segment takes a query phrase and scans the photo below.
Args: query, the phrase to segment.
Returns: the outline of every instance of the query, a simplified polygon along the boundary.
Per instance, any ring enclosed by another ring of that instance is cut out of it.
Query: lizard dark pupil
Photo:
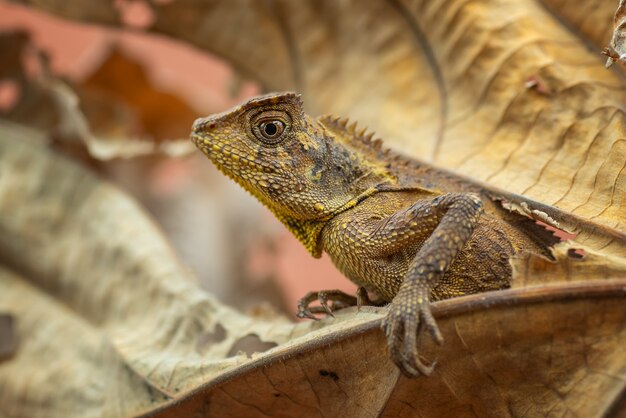
[[[271,122],[265,125],[265,133],[269,136],[274,136],[278,131],[278,129],[275,123]]]

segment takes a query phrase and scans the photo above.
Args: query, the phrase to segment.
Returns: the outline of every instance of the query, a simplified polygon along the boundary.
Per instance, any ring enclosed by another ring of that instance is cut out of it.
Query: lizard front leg
[[[406,210],[397,213],[384,221],[384,227],[376,229],[372,242],[386,242],[385,252],[394,250],[409,243],[432,225],[436,225],[410,264],[399,290],[390,305],[388,313],[382,324],[388,343],[390,357],[405,375],[412,377],[422,374],[429,375],[434,368],[434,364],[426,365],[419,358],[417,336],[426,328],[434,340],[441,344],[443,339],[430,310],[430,298],[432,290],[451,265],[472,234],[482,212],[482,202],[476,194],[446,194],[431,200],[418,202]],[[403,229],[408,233],[401,234],[395,233]]]

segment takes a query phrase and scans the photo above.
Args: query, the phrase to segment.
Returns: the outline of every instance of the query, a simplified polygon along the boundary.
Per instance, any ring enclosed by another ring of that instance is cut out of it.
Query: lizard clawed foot
[[[392,360],[407,377],[416,377],[420,375],[428,376],[433,372],[436,361],[428,365],[422,362],[419,358],[417,339],[419,334],[426,328],[435,342],[441,345],[444,341],[431,312],[428,298],[422,298],[420,303],[416,305],[399,302],[406,299],[396,297],[390,305],[388,313],[382,323],[382,327],[387,337],[389,353]]]
[[[333,311],[357,305],[357,298],[347,294],[339,290],[327,290],[325,291],[309,292],[302,298],[298,302],[296,317],[301,318],[307,318],[317,320],[321,319],[314,315],[316,314],[324,314],[335,317]],[[319,301],[320,306],[308,306],[315,301]],[[329,304],[330,301],[332,305]]]

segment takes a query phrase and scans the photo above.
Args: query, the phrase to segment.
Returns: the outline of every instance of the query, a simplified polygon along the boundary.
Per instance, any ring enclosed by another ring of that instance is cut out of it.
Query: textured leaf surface
[[[625,343],[624,312],[625,281],[621,281],[594,286],[579,283],[575,285],[529,288],[523,292],[511,290],[488,296],[476,295],[436,303],[434,307],[446,344],[438,349],[426,344],[425,356],[438,359],[439,364],[436,372],[429,378],[408,379],[400,377],[384,350],[384,337],[378,329],[378,320],[359,325],[346,332],[336,332],[331,340],[311,340],[296,353],[269,355],[218,379],[182,400],[148,415],[160,417],[195,416],[353,416],[538,416],[557,415],[602,416],[601,411],[609,411],[626,386],[623,374],[624,354],[620,347]]]

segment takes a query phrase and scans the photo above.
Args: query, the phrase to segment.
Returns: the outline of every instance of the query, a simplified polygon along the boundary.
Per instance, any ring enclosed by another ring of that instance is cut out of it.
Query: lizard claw
[[[321,306],[329,316],[334,317],[334,316],[333,312],[331,308],[328,304],[328,292],[326,291],[319,291],[318,294],[318,299]]]
[[[323,314],[334,317],[334,311],[357,304],[357,298],[338,290],[329,290],[325,291],[310,292],[298,301],[298,304],[296,316],[299,318],[307,318],[316,320],[320,319],[314,315],[317,314]],[[315,300],[319,302],[320,306],[310,306]],[[328,303],[332,301],[332,305]]]
[[[299,306],[298,305],[298,310],[296,314],[297,317],[302,319],[306,318],[318,321],[321,319],[317,317],[307,308],[303,308]]]
[[[442,344],[443,338],[431,313],[428,299],[424,298],[417,306],[409,306],[396,302],[392,302],[387,315],[381,324],[386,335],[391,359],[407,377],[415,377],[421,375],[429,376],[433,371],[437,361],[427,364],[422,362],[419,357],[417,340],[420,333],[426,328],[435,342]]]

